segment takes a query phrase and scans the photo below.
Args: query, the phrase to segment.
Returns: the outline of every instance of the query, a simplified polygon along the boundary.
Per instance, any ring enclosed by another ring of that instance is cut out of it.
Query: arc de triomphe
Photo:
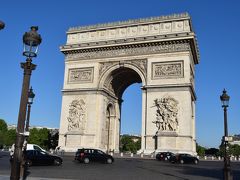
[[[192,154],[196,152],[195,123],[195,103],[196,99],[194,83],[195,71],[195,64],[199,64],[199,55],[194,32],[193,31],[190,17],[187,13],[181,14],[141,19],[79,27],[70,28],[67,33],[67,40],[66,45],[60,47],[61,51],[65,56],[65,65],[64,84],[62,92],[62,104],[59,137],[59,146],[66,151],[74,151],[78,148],[98,148],[104,150],[110,150],[119,151],[119,140],[121,117],[121,109],[122,95],[126,88],[134,83],[142,83],[142,113],[142,120],[141,143],[141,151],[145,153],[150,153],[157,151],[187,152]]]

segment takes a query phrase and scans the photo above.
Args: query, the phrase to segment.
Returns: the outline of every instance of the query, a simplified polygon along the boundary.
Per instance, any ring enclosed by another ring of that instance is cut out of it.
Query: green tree
[[[7,123],[2,119],[0,119],[0,132],[6,132],[8,130],[7,125]]]
[[[201,146],[197,144],[199,143],[196,143],[196,150],[198,155],[202,157],[205,155],[205,151],[207,149]]]
[[[219,149],[215,148],[210,148],[205,150],[205,154],[211,155],[214,156],[219,156],[220,154],[220,153]]]
[[[233,145],[229,144],[229,154],[235,156],[239,157],[240,155],[240,146],[236,144]]]
[[[229,155],[231,155],[240,157],[240,146],[236,144],[231,145],[233,144],[228,144],[228,149]],[[219,146],[220,150],[220,154],[223,158],[224,155],[225,149],[225,147],[223,143]]]
[[[5,146],[6,142],[5,143],[6,139],[6,135],[7,131],[8,131],[6,122],[2,119],[0,119],[0,149],[1,149]]]
[[[133,140],[131,136],[127,135],[123,135],[120,141],[120,151],[125,152],[129,152],[136,153],[138,149],[139,150],[141,147],[141,140],[139,140],[135,142]]]
[[[14,142],[15,144],[16,134],[16,130],[14,129],[9,129],[6,134],[5,143],[6,146],[11,146]]]
[[[34,129],[30,129],[30,135],[28,139],[28,143],[31,144],[36,144],[43,148],[48,149],[49,149],[48,142],[48,138],[49,130],[46,128],[40,129],[32,128]]]

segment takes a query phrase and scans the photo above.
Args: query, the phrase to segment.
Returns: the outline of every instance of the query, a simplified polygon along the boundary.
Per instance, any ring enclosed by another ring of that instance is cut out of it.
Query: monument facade
[[[194,31],[193,30],[190,17],[187,13],[172,15],[110,23],[70,28],[67,33],[67,40],[66,45],[61,46],[61,51],[65,56],[65,64],[64,83],[62,91],[62,103],[59,140],[59,146],[66,151],[75,151],[79,148],[98,148],[107,151],[113,150],[119,152],[119,141],[121,118],[121,106],[123,93],[127,87],[134,83],[142,83],[142,113],[142,121],[141,144],[141,152],[146,153],[151,153],[157,151],[185,152],[193,154],[196,152],[195,121],[195,103],[196,99],[194,82],[195,76],[195,65],[199,63],[199,54]]]

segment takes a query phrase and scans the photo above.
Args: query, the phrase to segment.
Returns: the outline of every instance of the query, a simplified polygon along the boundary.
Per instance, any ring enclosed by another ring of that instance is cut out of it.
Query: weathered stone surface
[[[67,34],[67,44],[61,47],[61,51],[65,54],[65,68],[62,103],[59,144],[65,151],[75,151],[77,148],[86,147],[98,148],[104,150],[110,150],[119,151],[119,145],[120,111],[123,93],[128,86],[134,83],[142,83],[142,144],[141,151],[145,153],[151,153],[154,151],[167,151],[195,153],[195,99],[196,101],[194,82],[195,73],[194,66],[199,63],[199,55],[194,33],[191,26],[189,14],[176,15],[150,18],[82,27],[70,28]]]

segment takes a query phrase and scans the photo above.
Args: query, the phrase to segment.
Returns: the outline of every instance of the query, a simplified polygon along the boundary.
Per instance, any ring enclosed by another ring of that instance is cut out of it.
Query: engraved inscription
[[[93,80],[93,68],[75,68],[73,69],[69,69],[69,73],[68,82],[71,83],[79,83],[92,82]]]
[[[152,66],[152,79],[167,78],[179,78],[183,77],[183,61],[180,61],[176,62],[171,62],[157,63],[153,63]]]

